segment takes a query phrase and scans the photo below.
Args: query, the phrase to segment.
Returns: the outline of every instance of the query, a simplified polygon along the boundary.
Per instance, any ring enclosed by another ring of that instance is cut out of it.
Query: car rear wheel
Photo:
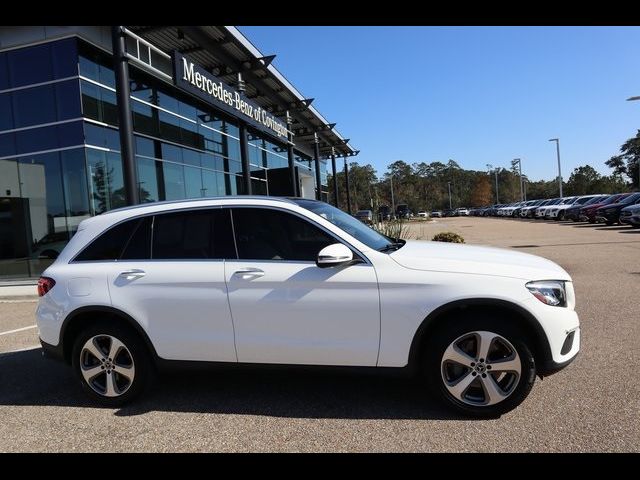
[[[112,325],[107,322],[100,322],[89,327],[80,334],[75,340],[72,356],[72,365],[84,391],[91,399],[103,405],[113,407],[124,405],[132,400],[148,387],[153,377],[153,366],[147,349],[137,334],[130,329],[117,325]]]
[[[444,404],[466,415],[483,418],[495,418],[517,407],[528,395],[535,381],[536,368],[533,356],[523,334],[516,328],[504,326],[503,322],[497,322],[493,319],[477,317],[461,320],[452,320],[452,324],[440,329],[432,338],[428,346],[425,369],[430,388]]]

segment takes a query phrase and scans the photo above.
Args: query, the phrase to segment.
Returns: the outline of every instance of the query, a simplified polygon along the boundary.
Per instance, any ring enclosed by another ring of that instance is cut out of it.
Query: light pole
[[[563,197],[561,167],[560,155],[559,144],[559,139],[557,138],[553,138],[548,140],[551,142],[555,142],[556,144],[557,155],[558,167],[558,175],[559,191],[559,195],[561,198]]]
[[[489,164],[486,164],[490,176],[491,174],[492,169],[495,175],[496,198],[496,204],[500,203],[499,202],[498,185],[498,172],[499,168],[497,166],[494,171],[493,169],[493,165]]]
[[[391,174],[390,177],[390,182],[391,196],[392,208],[391,217],[395,217],[395,205],[394,201],[393,182],[393,178]]]
[[[452,205],[451,190],[451,182],[447,182],[448,186],[449,200],[449,209],[452,209]]]
[[[521,165],[522,162],[520,158],[516,158],[515,160],[514,158],[514,162],[517,162],[519,167],[520,185],[521,196],[521,200],[522,202],[524,198],[523,193],[522,170]]]

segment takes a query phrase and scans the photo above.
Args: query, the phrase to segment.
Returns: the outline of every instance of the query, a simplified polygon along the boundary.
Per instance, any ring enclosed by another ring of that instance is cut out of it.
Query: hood
[[[569,274],[557,264],[542,257],[500,248],[428,241],[407,240],[404,246],[389,255],[392,259],[405,268],[416,270],[474,274],[500,276],[529,280],[571,280]]]

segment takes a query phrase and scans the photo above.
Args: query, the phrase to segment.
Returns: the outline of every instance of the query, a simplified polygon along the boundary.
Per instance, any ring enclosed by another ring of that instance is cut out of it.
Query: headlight
[[[543,303],[552,306],[566,307],[567,305],[565,286],[565,282],[561,281],[534,281],[526,284],[527,289],[539,300]]]

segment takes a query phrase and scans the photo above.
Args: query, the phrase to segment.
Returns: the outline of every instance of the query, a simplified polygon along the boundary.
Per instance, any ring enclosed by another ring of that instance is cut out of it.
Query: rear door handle
[[[262,269],[249,267],[250,268],[242,268],[234,272],[233,276],[238,276],[244,279],[255,278],[264,276],[265,272]]]
[[[120,273],[119,276],[122,277],[126,278],[128,280],[144,277],[147,273],[143,270],[137,269],[130,269],[132,270],[127,270]]]

